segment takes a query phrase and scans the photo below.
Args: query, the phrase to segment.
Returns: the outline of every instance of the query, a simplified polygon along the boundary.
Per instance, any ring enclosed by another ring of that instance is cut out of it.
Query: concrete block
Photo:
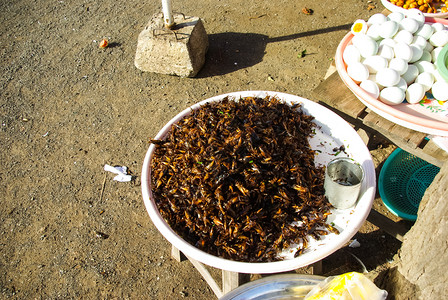
[[[208,37],[202,22],[198,17],[186,17],[181,14],[173,14],[175,25],[171,30],[164,27],[163,14],[159,13],[153,16],[145,28],[139,35],[134,65],[139,69],[143,71],[180,76],[181,77],[194,77],[199,71],[205,63],[205,56],[208,49]]]

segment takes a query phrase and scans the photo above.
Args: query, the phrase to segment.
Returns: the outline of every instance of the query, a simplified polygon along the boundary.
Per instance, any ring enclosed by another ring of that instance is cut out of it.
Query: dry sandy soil
[[[355,0],[337,1],[285,1],[189,0],[173,2],[173,11],[202,18],[210,43],[205,65],[195,79],[141,72],[133,65],[138,36],[152,15],[161,11],[161,1],[111,0],[13,0],[0,2],[1,64],[0,97],[0,181],[0,298],[29,299],[213,299],[214,294],[189,262],[178,263],[170,258],[170,246],[153,225],[145,209],[140,190],[141,165],[150,140],[167,121],[183,109],[201,100],[223,93],[244,90],[267,90],[285,92],[312,99],[312,92],[323,79],[339,42],[346,33],[353,21],[383,10],[380,1]],[[367,221],[355,238],[362,243],[360,248],[343,248],[324,261],[324,275],[361,270],[360,265],[348,252],[356,255],[374,275],[386,270],[400,246],[399,242]],[[127,183],[113,182],[113,175],[102,170],[105,164],[127,166],[135,180]],[[371,149],[377,167],[387,156],[393,147],[381,141]],[[97,42],[106,37],[111,46],[100,50]],[[302,14],[303,7],[313,9],[313,15]],[[375,207],[382,211],[381,201],[376,198]],[[306,56],[298,57],[306,49]]]

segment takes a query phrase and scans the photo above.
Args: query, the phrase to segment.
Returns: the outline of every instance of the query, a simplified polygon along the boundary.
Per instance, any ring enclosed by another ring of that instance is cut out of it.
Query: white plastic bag
[[[355,272],[351,272],[336,276],[329,277],[310,291],[305,298],[305,300],[385,300],[388,294],[387,291],[379,289],[376,285],[365,276],[363,274]]]
[[[127,167],[123,166],[116,166],[114,167],[107,164],[104,166],[104,170],[107,171],[117,174],[113,179],[113,180],[121,182],[128,182],[132,180],[132,176],[127,174]]]

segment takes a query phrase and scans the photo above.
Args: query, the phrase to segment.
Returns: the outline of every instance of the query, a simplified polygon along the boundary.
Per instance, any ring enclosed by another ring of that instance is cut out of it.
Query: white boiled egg
[[[408,44],[400,42],[401,43],[397,43],[394,47],[394,53],[395,57],[404,59],[404,60],[408,62],[412,59],[413,53],[412,49],[411,48]]]
[[[422,58],[421,56],[420,61],[426,61],[430,62],[432,61],[432,57],[430,53],[428,51],[424,50],[422,54]]]
[[[419,83],[413,83],[407,88],[406,93],[406,99],[409,103],[413,104],[417,103],[421,101],[425,95],[425,88]]]
[[[401,78],[401,76],[399,81],[395,86],[400,88],[401,89],[405,92],[406,92],[408,86],[406,82],[403,78]]]
[[[382,39],[381,35],[380,34],[380,24],[374,24],[370,25],[367,31],[366,35],[370,36],[370,37],[376,41],[378,41]]]
[[[414,37],[412,33],[406,30],[401,30],[397,32],[397,33],[393,38],[397,43],[399,42],[403,42],[409,45],[410,44],[412,43]]]
[[[370,74],[368,78],[368,80],[375,82],[380,90],[381,90],[385,87],[383,86],[377,82],[376,78],[376,74]]]
[[[377,54],[389,60],[393,58],[394,58],[395,54],[394,49],[390,46],[385,44],[378,46],[378,50]]]
[[[381,56],[377,55],[373,55],[368,57],[363,61],[363,63],[368,69],[370,74],[374,74],[378,72],[378,70],[385,68],[388,66],[388,60],[385,58]]]
[[[436,32],[429,38],[429,42],[435,47],[442,47],[448,43],[448,30],[442,30]]]
[[[392,38],[398,31],[399,27],[397,22],[389,20],[381,24],[380,33],[381,37],[384,38]]]
[[[413,44],[411,44],[410,47],[412,51],[412,57],[410,61],[408,62],[412,63],[417,62],[421,57],[423,53],[423,51],[421,47],[417,45]]]
[[[432,87],[432,93],[435,99],[439,100],[440,101],[447,101],[448,99],[448,82],[444,81],[438,81],[434,83]]]
[[[426,40],[430,38],[432,35],[434,31],[434,29],[431,25],[427,24],[423,24],[415,33],[416,36],[420,36],[426,39]]]
[[[433,73],[436,69],[435,65],[433,63],[426,61],[418,61],[413,64],[418,68],[419,74],[426,72]]]
[[[405,15],[403,13],[399,12],[394,12],[390,13],[387,17],[388,19],[396,22],[399,23],[405,18]]]
[[[446,30],[445,26],[441,23],[434,23],[431,25],[433,28],[435,33],[436,32],[442,30]]]
[[[402,73],[402,77],[406,82],[409,85],[414,82],[416,78],[419,74],[418,68],[413,64],[408,64],[408,68],[406,72],[403,75]]]
[[[380,90],[378,86],[374,81],[370,80],[367,79],[360,83],[360,87],[365,91],[372,97],[376,99],[378,99],[380,92]]]
[[[431,52],[434,48],[434,46],[430,43],[428,41],[424,49],[424,50],[430,52],[431,54]]]
[[[413,36],[413,38],[411,44],[414,44],[419,46],[423,49],[425,49],[428,43],[426,39],[421,36]]]
[[[388,68],[379,69],[376,75],[376,79],[379,84],[385,87],[390,87],[395,85],[398,84],[399,80],[400,80],[400,76],[396,70]]]
[[[434,51],[431,51],[432,61],[434,63],[435,63],[440,52],[442,51],[443,47],[437,47],[432,50]]]
[[[423,13],[418,9],[414,8],[415,9],[408,9],[405,14],[406,16],[406,18],[410,18],[414,19],[418,22],[420,26],[424,24],[425,22],[425,17]]]
[[[375,40],[368,36],[363,34],[362,34],[355,36],[352,40],[353,45],[358,48],[359,51],[361,56],[365,58],[374,55],[376,55],[378,50],[378,45]]]
[[[406,30],[413,34],[419,29],[419,24],[417,21],[417,20],[410,18],[405,18],[399,23],[399,27],[404,30]]]
[[[368,26],[367,22],[361,19],[359,19],[355,21],[351,27],[351,33],[355,35],[360,34],[365,34],[367,31],[368,30]]]
[[[381,40],[379,44],[380,46],[383,45],[387,45],[393,48],[396,44],[397,42],[392,39],[392,38],[389,38]]]
[[[442,76],[437,70],[437,67],[435,72],[433,72],[433,74],[435,82],[440,81],[446,81]]]
[[[363,41],[366,37],[366,35],[362,34],[358,34],[360,35],[354,35],[354,37],[352,39],[352,44],[357,47],[358,45],[363,43]]]
[[[350,64],[349,64],[347,68],[347,72],[350,77],[356,82],[359,83],[367,79],[369,75],[369,71],[365,65],[359,62],[354,62]]]
[[[351,45],[347,45],[343,53],[343,58],[344,62],[348,65],[354,62],[360,62],[361,58],[360,52],[359,51],[354,45],[350,44]]]
[[[431,89],[433,85],[434,81],[434,77],[432,73],[428,72],[424,72],[420,74],[419,74],[415,80],[416,83],[419,83],[424,87],[425,91],[425,92]]]
[[[404,91],[397,87],[393,86],[391,87],[387,87],[383,89],[380,93],[379,99],[383,102],[390,105],[397,105],[403,102],[405,95]]]
[[[408,67],[408,63],[404,60],[400,58],[394,58],[389,61],[389,68],[396,70],[399,74],[400,76],[404,74],[407,71]]]
[[[377,13],[373,15],[368,19],[367,23],[369,26],[373,24],[380,24],[385,22],[386,20],[387,22],[387,18],[384,14],[380,13]]]

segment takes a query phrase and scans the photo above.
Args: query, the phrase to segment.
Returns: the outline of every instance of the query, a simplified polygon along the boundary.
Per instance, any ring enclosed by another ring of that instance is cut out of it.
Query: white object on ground
[[[428,138],[429,138],[435,143],[442,149],[448,153],[448,137],[442,136],[437,136],[429,135]]]
[[[127,174],[127,167],[123,166],[118,166],[114,167],[107,164],[104,166],[104,170],[107,171],[117,174],[118,175],[114,177],[113,180],[121,182],[128,182],[132,180],[132,176]]]
[[[357,248],[360,247],[361,244],[356,240],[358,239],[354,239],[349,245],[349,247],[353,248]]]

